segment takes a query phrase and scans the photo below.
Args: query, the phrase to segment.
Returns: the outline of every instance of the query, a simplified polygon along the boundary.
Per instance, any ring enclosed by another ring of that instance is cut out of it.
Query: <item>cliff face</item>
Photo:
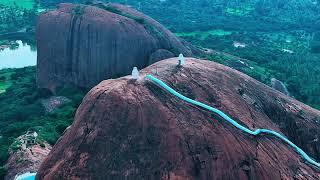
[[[175,179],[320,179],[320,172],[305,163],[303,159],[289,146],[282,141],[272,136],[260,136],[256,137],[245,134],[218,116],[205,110],[186,103],[176,98],[142,76],[147,73],[153,75],[184,95],[217,108],[223,111],[239,123],[251,129],[264,128],[276,131],[286,136],[318,161],[320,160],[320,145],[319,141],[320,131],[320,112],[274,90],[239,72],[224,66],[212,62],[193,59],[187,59],[184,67],[177,67],[177,59],[173,58],[155,63],[141,71],[141,79],[136,81],[127,76],[122,78],[103,81],[89,92],[78,109],[73,125],[57,143],[42,165],[38,173],[38,179]]]
[[[89,5],[60,4],[58,9],[47,12],[40,15],[36,31],[38,52],[37,73],[39,87],[51,89],[53,92],[57,87],[71,83],[83,87],[92,87],[103,80],[129,74],[134,66],[141,68],[161,59],[176,56],[181,52],[186,56],[192,56],[195,49],[186,43],[181,41],[156,21],[141,13],[122,5],[110,3],[106,4],[100,3]]]

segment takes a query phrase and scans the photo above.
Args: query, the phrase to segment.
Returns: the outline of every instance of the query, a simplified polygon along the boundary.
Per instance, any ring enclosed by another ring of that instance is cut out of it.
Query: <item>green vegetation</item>
[[[264,1],[260,0],[248,1],[227,1],[219,0],[215,1],[201,0],[184,1],[180,0],[168,0],[164,2],[154,1],[144,1],[132,0],[130,4],[145,13],[162,23],[178,36],[200,47],[213,49],[221,53],[206,58],[210,60],[216,61],[235,68],[245,73],[266,84],[270,84],[270,79],[274,77],[282,81],[286,84],[291,95],[295,97],[296,99],[314,107],[320,109],[320,86],[319,82],[320,76],[320,20],[318,14],[320,11],[320,6],[311,2],[302,0],[276,1]],[[247,63],[248,67],[241,66],[238,56]],[[235,47],[235,43],[240,43],[246,47]],[[125,0],[116,0],[114,2],[127,3]],[[227,55],[229,54],[234,55],[235,57]]]
[[[11,150],[16,151],[20,149],[21,143],[21,142],[16,139],[15,139],[13,143],[11,144],[10,149]]]
[[[6,40],[0,40],[0,50],[4,49],[8,47],[11,49],[15,49],[19,47],[19,46],[18,42],[14,41]]]
[[[83,15],[85,6],[81,5],[76,6],[73,10],[73,14],[76,16],[82,16]]]
[[[4,177],[5,176],[7,172],[5,168],[6,167],[0,166],[0,178]]]
[[[260,82],[264,82],[265,84],[270,85],[270,80],[273,76],[272,75],[273,71],[271,71],[265,68],[258,65],[258,63],[249,60],[243,59],[224,53],[216,53],[211,55],[210,55],[202,57],[202,58],[219,63],[227,66],[232,67],[260,81]]]
[[[226,13],[230,15],[239,16],[245,16],[250,14],[250,13],[255,9],[249,6],[244,6],[246,7],[239,8],[235,8],[227,7],[225,10]]]
[[[99,4],[95,5],[95,6],[110,12],[120,15],[122,15],[122,12],[119,10],[113,7],[104,5],[102,4]]]
[[[33,7],[35,8],[27,8],[23,7],[24,5],[19,6],[15,5],[11,5],[7,3],[3,3],[8,1],[6,0],[0,0],[0,34],[3,33],[14,32],[19,31],[24,28],[27,28],[34,27],[36,22],[37,14],[36,6]],[[10,0],[7,2],[12,2]]]
[[[295,98],[316,108],[320,109],[320,21],[319,16],[320,6],[304,0],[272,1],[255,0],[251,1],[199,0],[186,1],[182,0],[167,0],[163,2],[156,0],[114,0],[112,1],[131,5],[140,11],[152,17],[167,27],[178,36],[185,39],[195,45],[201,47],[214,49],[217,53],[204,58],[224,64],[239,70],[266,84],[270,84],[270,79],[274,77],[284,82],[287,86],[289,91]],[[38,132],[40,141],[46,141],[53,144],[65,129],[72,122],[74,113],[85,92],[74,87],[67,87],[59,91],[57,95],[62,95],[72,99],[72,102],[61,107],[52,113],[46,114],[39,100],[51,96],[47,90],[37,89],[35,81],[35,67],[27,67],[29,68],[0,70],[0,179],[6,171],[2,166],[8,156],[8,149],[11,145],[13,150],[18,145],[14,143],[16,138],[28,130],[34,130]],[[32,0],[16,0],[16,6],[13,0],[0,0],[0,33],[12,32],[35,26],[38,11],[35,4],[31,4]],[[98,7],[110,12],[132,19],[143,25],[155,35],[161,36],[161,32],[156,32],[156,29],[143,19],[123,12],[113,7],[99,4]],[[61,0],[45,0],[40,2],[43,7],[53,7]],[[73,12],[77,15],[82,15],[83,9],[79,5]],[[243,48],[233,46],[235,42],[246,44]],[[10,44],[14,49],[14,45],[7,42],[0,42],[0,46]],[[71,2],[84,2],[81,0],[75,0]]]
[[[206,58],[235,68],[245,73],[266,84],[270,85],[270,79],[274,77],[284,82],[287,86],[290,93],[298,100],[319,109],[320,101],[320,86],[319,82],[320,76],[320,55],[313,52],[312,48],[309,44],[312,42],[311,35],[301,31],[281,32],[274,33],[264,32],[235,32],[231,35],[222,38],[215,36],[210,36],[206,39],[202,40],[196,37],[183,37],[193,43],[203,47],[207,47],[239,57],[243,58],[244,60],[251,68],[239,66],[238,59],[236,58],[228,58],[227,54],[214,55]],[[246,48],[237,48],[232,45],[236,41],[246,44]],[[312,37],[315,38],[314,34]]]
[[[44,109],[40,101],[53,95],[48,90],[42,89],[38,89],[36,86],[35,71],[35,67],[25,67],[27,68],[15,69],[8,69],[0,70],[0,77],[5,77],[1,82],[1,86],[5,91],[0,94],[0,175],[0,180],[5,171],[2,167],[8,157],[8,150],[10,146],[12,150],[18,149],[18,143],[15,139],[28,131],[37,131],[39,143],[46,141],[51,144],[54,144],[66,128],[72,123],[75,111],[82,99],[86,91],[72,86],[63,88],[57,92],[57,96],[64,96],[72,100],[70,103],[66,104],[49,114],[45,113]]]
[[[142,18],[136,16],[130,15],[132,14],[125,13],[119,10],[118,9],[111,6],[106,5],[102,4],[98,4],[94,5],[96,6],[107,11],[123,16],[133,20],[139,23],[140,24],[144,24],[145,22],[146,21]]]
[[[12,81],[9,81],[9,78],[10,80],[12,73],[13,75],[13,72],[7,69],[6,70],[2,70],[1,72],[0,81],[0,94],[5,92],[7,88],[8,88],[12,85]]]
[[[187,37],[193,37],[201,40],[205,40],[206,39],[210,36],[225,36],[230,35],[233,33],[230,31],[225,31],[221,29],[215,29],[217,30],[203,31],[204,32],[197,31],[193,32],[179,33],[175,33],[176,36],[184,38]]]
[[[28,9],[29,10],[33,8],[36,3],[35,4],[35,0],[0,0],[0,4],[7,6],[15,7],[14,6],[21,8],[26,9]]]

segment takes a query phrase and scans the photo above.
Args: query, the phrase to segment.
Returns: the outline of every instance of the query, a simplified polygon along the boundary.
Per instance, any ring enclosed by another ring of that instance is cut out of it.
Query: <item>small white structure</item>
[[[26,150],[27,149],[27,145],[25,144],[21,144],[21,148],[22,150]]]
[[[239,48],[245,48],[247,45],[244,43],[239,42],[235,41],[234,40],[233,45],[234,47]]]
[[[183,54],[180,54],[178,58],[178,64],[179,66],[183,66],[185,63],[185,56],[184,58]]]
[[[132,71],[132,78],[137,80],[138,78],[139,80],[139,72],[137,68],[138,67],[134,67]]]
[[[294,52],[294,51],[287,49],[282,49],[282,51],[286,53],[293,54]]]
[[[36,139],[38,135],[37,132],[34,132],[33,135],[35,138]]]

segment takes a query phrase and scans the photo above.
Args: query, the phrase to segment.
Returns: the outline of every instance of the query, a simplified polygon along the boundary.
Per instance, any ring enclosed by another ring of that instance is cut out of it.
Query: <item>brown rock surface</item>
[[[83,87],[92,87],[98,84],[102,80],[129,74],[134,66],[141,69],[152,63],[161,59],[176,56],[182,53],[186,56],[192,56],[193,52],[200,53],[196,49],[189,44],[179,39],[157,22],[149,17],[139,12],[122,5],[110,3],[106,4],[97,3],[99,4],[88,5],[60,4],[58,9],[43,13],[40,15],[36,31],[38,56],[37,65],[37,79],[39,87],[51,89],[53,92],[58,87],[71,83]]]
[[[142,78],[136,81],[127,76],[122,78],[103,81],[88,93],[77,111],[74,123],[70,129],[57,143],[41,167],[38,173],[38,179],[236,179],[320,179],[319,170],[305,163],[303,159],[289,146],[277,138],[269,136],[261,136],[255,137],[245,134],[214,114],[202,109],[186,103],[176,98],[148,80]],[[187,58],[184,67],[176,67],[177,59],[173,58],[155,63],[141,71],[142,75],[149,73],[162,80],[176,90],[191,98],[205,103],[221,110],[243,125],[251,129],[266,128],[282,133],[316,159],[320,160],[320,145],[319,141],[320,131],[320,112],[277,91],[237,71],[222,65],[212,62]]]
[[[5,178],[5,180],[13,180],[17,174],[18,175],[28,172],[37,172],[40,166],[40,165],[49,153],[52,147],[47,143],[44,143],[44,148],[37,144],[33,145],[32,145],[25,149],[20,149],[16,151],[10,153],[10,156],[7,163],[6,164],[7,174]]]

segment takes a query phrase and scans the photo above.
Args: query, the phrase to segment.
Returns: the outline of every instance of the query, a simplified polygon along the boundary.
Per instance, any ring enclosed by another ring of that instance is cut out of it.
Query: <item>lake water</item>
[[[0,69],[7,68],[20,68],[28,66],[32,66],[36,65],[37,58],[37,54],[36,50],[32,49],[32,47],[31,46],[26,44],[19,40],[19,41],[16,42],[19,44],[19,47],[15,49],[13,49],[7,48],[1,51],[0,52]]]

